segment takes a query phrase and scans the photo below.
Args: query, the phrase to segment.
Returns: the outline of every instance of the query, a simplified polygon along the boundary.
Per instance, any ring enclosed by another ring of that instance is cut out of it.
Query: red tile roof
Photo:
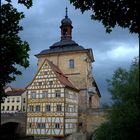
[[[14,90],[6,92],[6,95],[9,96],[21,96],[23,92],[24,94],[25,90],[24,88],[11,88]]]
[[[76,88],[64,73],[60,70],[58,66],[54,65],[52,62],[47,59],[46,60],[51,67],[54,72],[61,83],[66,87],[70,88],[74,90],[78,91],[80,90]]]

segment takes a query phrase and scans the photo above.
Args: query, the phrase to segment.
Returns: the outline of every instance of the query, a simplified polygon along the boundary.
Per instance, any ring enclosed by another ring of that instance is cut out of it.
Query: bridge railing
[[[1,113],[1,117],[3,118],[4,117],[26,117],[26,113],[21,112],[9,113],[8,113],[4,112],[6,113]]]

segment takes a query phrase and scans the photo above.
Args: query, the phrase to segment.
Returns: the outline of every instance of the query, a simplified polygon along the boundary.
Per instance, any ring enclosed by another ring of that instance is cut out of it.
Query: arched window
[[[63,36],[66,36],[67,34],[67,28],[64,28],[63,31]]]

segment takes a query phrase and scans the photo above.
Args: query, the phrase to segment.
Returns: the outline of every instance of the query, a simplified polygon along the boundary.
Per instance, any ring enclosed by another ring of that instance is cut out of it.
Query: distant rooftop
[[[6,88],[10,87],[10,90],[6,91],[6,95],[9,96],[22,96],[20,95],[26,91],[26,89],[24,88],[14,88],[10,86],[7,86],[3,88],[6,90]]]

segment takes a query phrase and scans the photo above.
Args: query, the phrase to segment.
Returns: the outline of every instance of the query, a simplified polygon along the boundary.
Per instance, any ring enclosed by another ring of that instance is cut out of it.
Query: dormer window
[[[69,62],[69,68],[74,68],[74,59],[70,59]]]

